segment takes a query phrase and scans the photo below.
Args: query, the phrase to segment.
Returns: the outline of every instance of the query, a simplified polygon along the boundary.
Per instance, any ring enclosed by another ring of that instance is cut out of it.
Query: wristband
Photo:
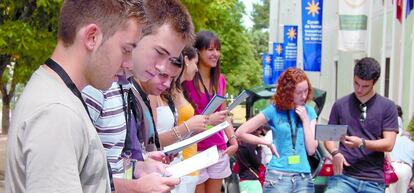
[[[340,153],[338,149],[335,150],[331,152],[331,156],[333,157],[339,153]]]

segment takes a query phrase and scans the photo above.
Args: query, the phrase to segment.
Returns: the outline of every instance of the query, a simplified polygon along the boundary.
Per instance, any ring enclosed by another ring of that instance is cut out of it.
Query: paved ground
[[[5,162],[6,150],[6,146],[7,136],[3,135],[0,134],[0,193],[3,193],[4,191],[4,180]]]

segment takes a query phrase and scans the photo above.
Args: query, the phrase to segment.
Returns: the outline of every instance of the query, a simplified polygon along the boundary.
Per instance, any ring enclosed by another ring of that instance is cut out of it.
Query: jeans
[[[361,180],[351,177],[344,175],[337,175],[330,177],[325,193],[383,193],[385,190],[385,185],[386,184],[377,182],[371,181]]]
[[[283,174],[273,170],[267,170],[266,175],[263,192],[266,193],[314,193],[314,185],[313,180],[311,174],[307,173],[305,173]]]

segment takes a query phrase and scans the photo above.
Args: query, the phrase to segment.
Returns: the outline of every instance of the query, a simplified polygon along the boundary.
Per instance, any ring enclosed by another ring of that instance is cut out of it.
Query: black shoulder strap
[[[142,89],[140,85],[133,79],[131,79],[131,81],[134,87],[139,93],[146,106],[148,109],[151,116],[151,120],[154,128],[154,137],[153,139],[157,149],[160,149],[161,147],[158,134],[154,120],[153,111],[152,113],[150,102],[147,95]],[[136,97],[133,94],[134,98]],[[141,110],[141,108],[138,109]]]
[[[172,98],[170,97],[168,97],[167,100],[168,105],[172,112],[174,116],[174,126],[177,126],[177,114],[176,110],[175,105]]]

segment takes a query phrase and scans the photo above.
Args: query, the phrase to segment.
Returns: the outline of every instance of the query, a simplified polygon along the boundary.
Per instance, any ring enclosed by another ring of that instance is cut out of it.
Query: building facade
[[[403,0],[402,22],[400,23],[396,18],[396,5],[390,0],[344,0],[354,2],[367,3],[369,7],[368,21],[367,26],[367,45],[365,51],[358,51],[344,52],[338,50],[338,35],[339,29],[338,4],[338,0],[325,0],[323,4],[322,61],[320,72],[306,72],[310,78],[313,86],[327,91],[327,100],[323,111],[320,116],[320,122],[327,122],[331,108],[336,99],[353,92],[353,69],[354,65],[358,59],[367,56],[375,58],[381,65],[381,76],[376,85],[376,91],[382,95],[387,97],[402,107],[404,114],[403,119],[405,128],[414,114],[414,45],[413,43],[414,13],[410,13],[406,18],[406,0]],[[297,66],[302,68],[303,62],[301,18],[301,4],[302,0],[294,0],[290,1],[282,0],[270,0],[269,51],[272,51],[272,42],[283,42],[283,25],[298,25],[298,51]]]

